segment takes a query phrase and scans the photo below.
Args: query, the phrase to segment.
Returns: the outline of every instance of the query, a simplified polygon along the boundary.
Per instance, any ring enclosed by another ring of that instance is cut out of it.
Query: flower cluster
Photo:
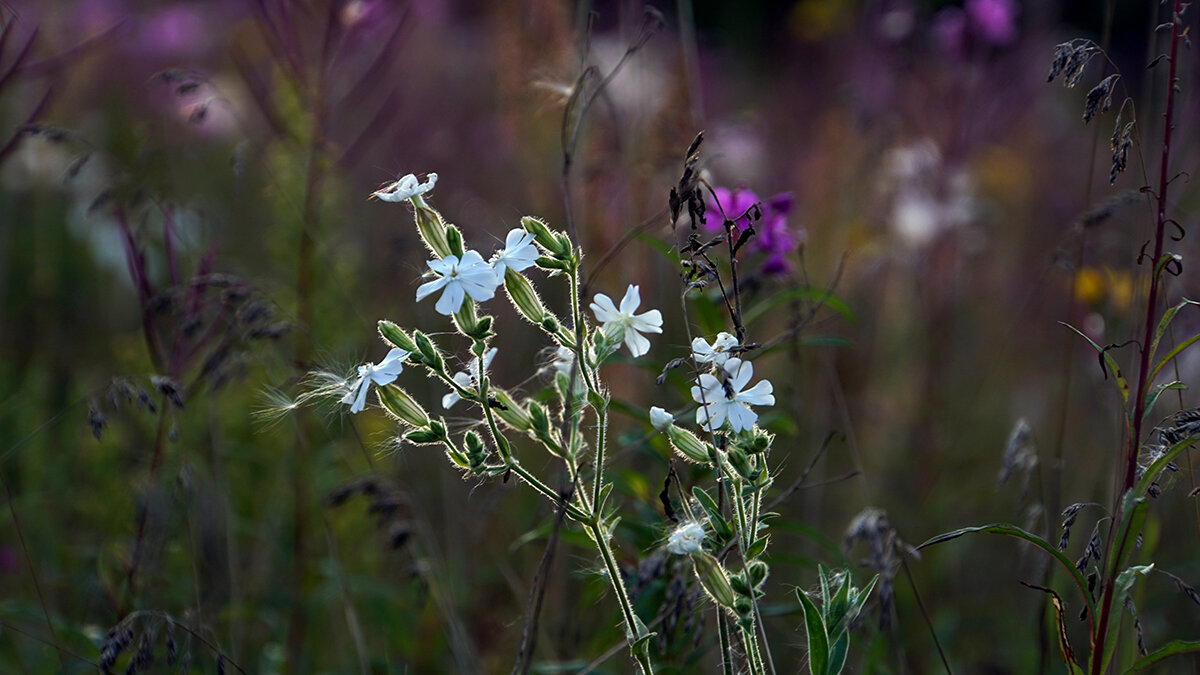
[[[753,225],[756,235],[748,244],[750,250],[763,253],[766,257],[760,270],[765,274],[775,276],[782,276],[791,272],[792,266],[788,258],[805,238],[804,230],[796,231],[789,228],[787,218],[793,207],[793,196],[786,192],[775,195],[763,201],[753,192],[744,188],[733,190],[717,186],[709,197],[707,207],[710,215],[705,219],[704,228],[713,234],[723,230],[723,222],[719,216],[722,212],[732,221],[737,232],[741,233]],[[761,218],[755,219],[751,217],[759,214]]]
[[[484,261],[481,255],[473,250],[467,250],[460,256],[451,254],[428,261],[427,265],[437,278],[421,285],[416,291],[416,298],[419,302],[439,289],[443,293],[434,307],[439,313],[450,316],[460,309],[465,298],[469,296],[473,301],[480,302],[490,300],[503,281],[506,268],[518,273],[533,265],[538,256],[537,248],[533,246],[533,236],[518,227],[507,234],[505,248],[496,252],[490,261]]]

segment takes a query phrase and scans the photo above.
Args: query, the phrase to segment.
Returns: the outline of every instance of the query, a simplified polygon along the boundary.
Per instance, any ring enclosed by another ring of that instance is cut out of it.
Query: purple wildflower
[[[973,34],[985,42],[998,46],[1010,44],[1018,36],[1015,21],[1018,10],[1015,0],[966,0],[965,9]]]
[[[730,190],[723,187],[716,187],[713,191],[727,217],[733,219],[736,229],[740,232],[750,226],[749,210],[758,202],[762,217],[755,224],[756,234],[747,245],[751,251],[765,253],[766,258],[760,270],[765,274],[773,276],[785,275],[791,271],[791,265],[787,257],[794,252],[804,237],[803,231],[796,231],[788,228],[787,217],[793,207],[793,195],[789,192],[777,194],[764,201],[759,199],[755,193],[747,189]],[[722,228],[721,210],[709,197],[708,214],[704,227],[708,232],[719,232]]]

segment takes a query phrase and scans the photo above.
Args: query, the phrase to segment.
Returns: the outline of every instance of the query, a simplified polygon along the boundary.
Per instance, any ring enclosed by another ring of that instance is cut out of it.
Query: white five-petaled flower
[[[669,536],[666,547],[669,553],[677,555],[686,555],[700,551],[705,534],[703,526],[695,522],[690,522],[676,528]]]
[[[364,409],[369,386],[372,382],[377,386],[384,386],[394,381],[403,369],[403,362],[412,353],[393,347],[378,365],[371,362],[358,367],[359,378],[351,387],[349,392],[341,399],[341,403],[351,404],[350,413],[358,413]]]
[[[506,235],[505,248],[496,252],[490,262],[497,276],[503,280],[506,269],[511,269],[515,272],[520,272],[534,265],[540,254],[537,248],[533,245],[534,235],[520,228],[514,228]]]
[[[428,261],[428,267],[440,276],[436,279],[421,285],[417,290],[416,300],[420,301],[439,289],[444,289],[435,307],[439,313],[449,316],[459,310],[466,295],[479,302],[491,299],[500,283],[493,268],[475,251],[469,250],[464,253],[461,260],[454,255]]]
[[[708,373],[700,374],[700,386],[693,386],[690,391],[695,402],[701,404],[696,413],[697,424],[712,432],[722,427],[727,419],[734,433],[753,427],[758,415],[749,409],[748,405],[774,405],[773,386],[770,381],[764,379],[749,389],[743,390],[753,376],[753,368],[750,362],[735,358],[729,358],[721,369],[722,379]]]
[[[697,363],[712,363],[719,368],[724,365],[730,357],[729,349],[738,345],[737,338],[726,332],[719,332],[711,346],[701,337],[694,338],[692,342],[693,358]]]
[[[434,187],[438,178],[437,173],[428,173],[425,183],[420,182],[414,174],[408,174],[396,181],[372,193],[372,196],[387,202],[400,202],[431,191]]]
[[[467,370],[456,373],[453,377],[454,382],[464,389],[471,391],[477,390],[479,378],[479,363],[478,359],[471,359]],[[443,407],[449,409],[462,398],[457,391],[453,391],[443,396],[442,403]],[[485,373],[498,350],[493,347],[485,352],[483,358],[483,368]]]
[[[602,331],[607,337],[616,337],[618,330],[623,337],[624,343],[636,358],[648,352],[650,342],[640,333],[662,333],[662,318],[659,310],[652,310],[638,315],[634,313],[640,305],[639,286],[630,285],[618,309],[607,295],[597,294],[590,306],[596,317],[603,324]]]
[[[673,415],[661,407],[655,406],[650,408],[649,413],[650,422],[655,429],[661,432],[664,432],[671,427],[674,421]]]

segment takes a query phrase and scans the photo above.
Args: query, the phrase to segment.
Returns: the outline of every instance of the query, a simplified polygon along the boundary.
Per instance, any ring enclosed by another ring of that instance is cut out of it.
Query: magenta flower
[[[787,257],[795,251],[804,237],[803,231],[795,231],[788,227],[787,217],[793,206],[793,196],[788,192],[777,194],[764,201],[760,200],[755,193],[747,189],[730,190],[722,187],[717,187],[713,190],[726,216],[734,220],[735,226],[739,232],[750,226],[749,212],[755,203],[759,203],[762,217],[755,225],[756,234],[748,244],[749,250],[766,254],[761,270],[765,274],[773,276],[785,275],[791,271],[791,264]],[[721,211],[710,197],[704,229],[710,232],[722,231]]]
[[[1017,37],[1016,18],[1018,10],[1015,0],[966,0],[965,9],[973,34],[984,42],[998,46],[1010,44]]]

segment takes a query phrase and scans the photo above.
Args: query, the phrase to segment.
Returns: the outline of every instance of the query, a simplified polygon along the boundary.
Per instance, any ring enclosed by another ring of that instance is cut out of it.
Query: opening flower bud
[[[447,227],[440,213],[427,205],[420,196],[414,196],[411,201],[415,208],[414,218],[419,234],[424,242],[438,257],[442,258],[452,254],[446,235]]]

